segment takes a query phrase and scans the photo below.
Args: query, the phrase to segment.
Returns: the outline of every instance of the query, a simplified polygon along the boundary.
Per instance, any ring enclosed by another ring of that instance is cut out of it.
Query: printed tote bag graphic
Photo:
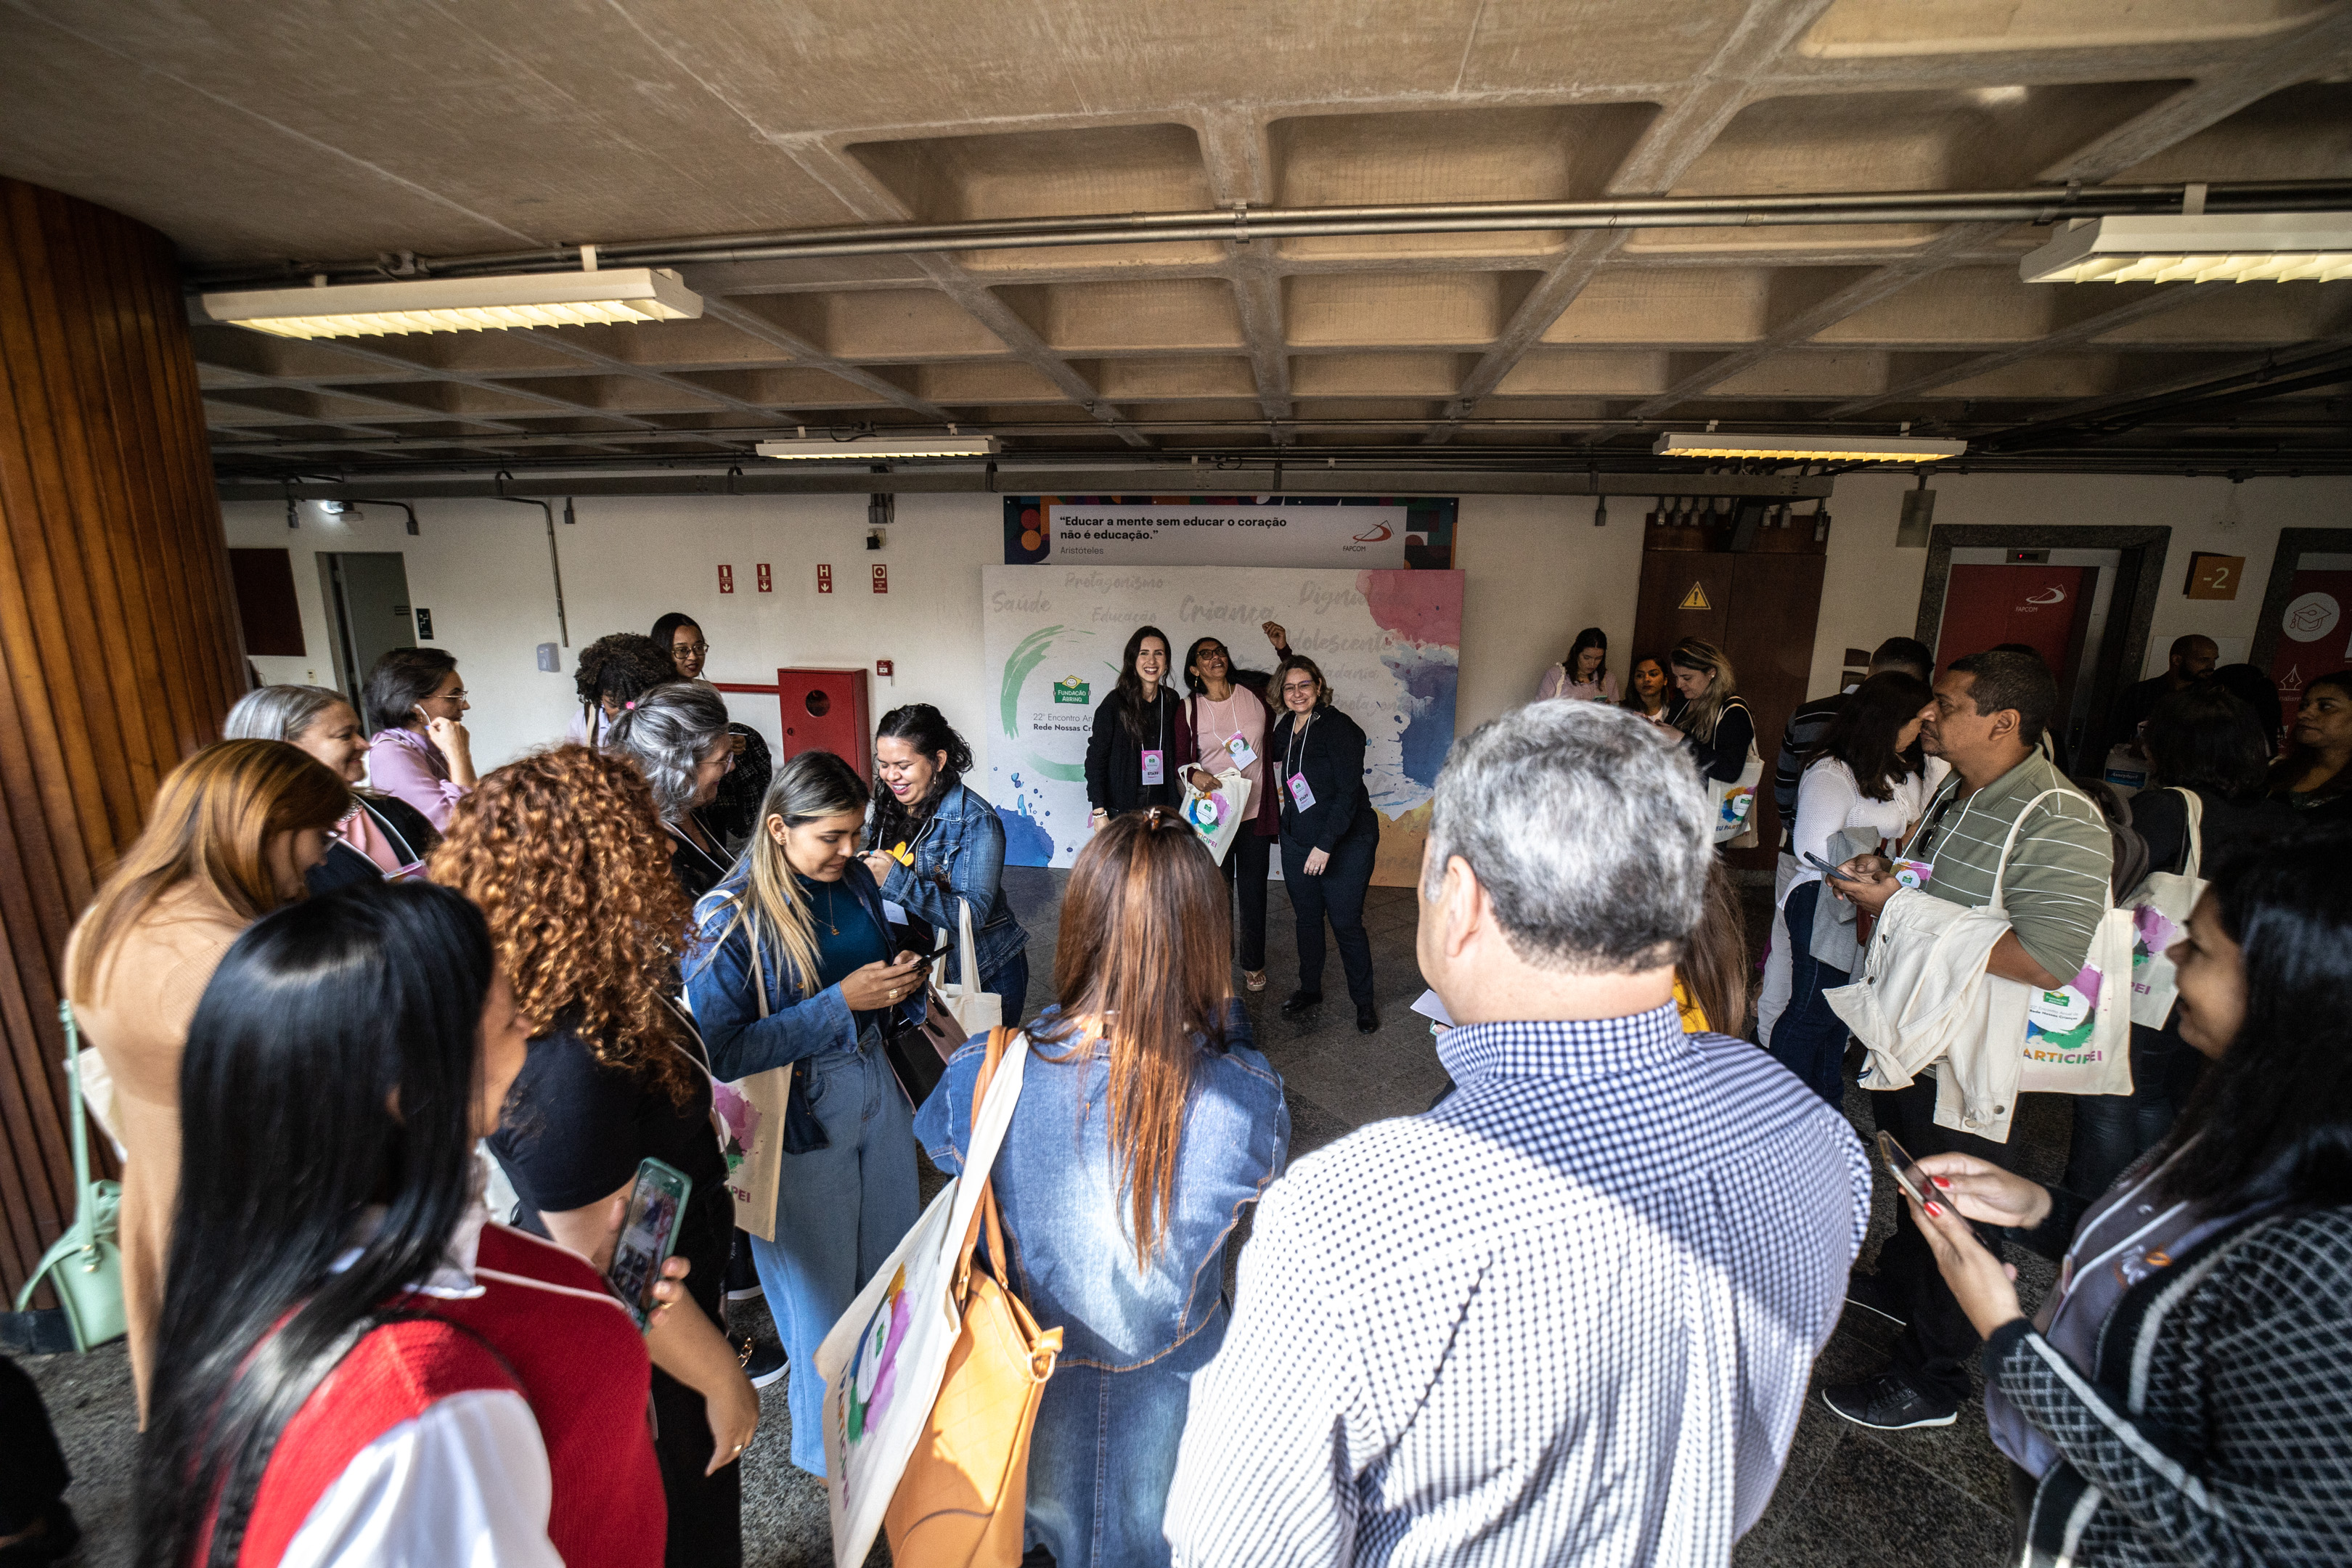
[[[2035,990],[2029,998],[2019,1091],[2099,1095],[2131,1093],[2129,1037],[2133,931],[2132,912],[2116,907],[2109,891],[2083,967],[2068,984],[2055,991]],[[2005,879],[2019,827],[2034,805],[2058,791],[2051,790],[2033,797],[2011,826],[1990,898],[1993,905],[2001,905]]]
[[[2126,896],[2125,904],[2133,920],[2131,1022],[2161,1029],[2179,994],[2175,968],[2166,951],[2177,942],[2207,883],[2200,876],[2202,802],[2194,791],[2180,790],[2187,810],[2188,848],[2182,872],[2150,872]]]
[[[1229,769],[1217,775],[1217,788],[1205,792],[1188,784],[1188,798],[1183,809],[1186,819],[1202,838],[1220,866],[1239,832],[1250,828],[1252,784],[1238,769]]]
[[[1024,1033],[1006,1052],[978,1110],[962,1173],[941,1192],[820,1343],[814,1371],[824,1380],[824,1423],[827,1492],[836,1568],[863,1565],[917,1446],[925,1438],[948,1364],[963,1328],[954,1289],[966,1237],[980,1213],[982,1192],[1018,1100],[1030,1043]]]

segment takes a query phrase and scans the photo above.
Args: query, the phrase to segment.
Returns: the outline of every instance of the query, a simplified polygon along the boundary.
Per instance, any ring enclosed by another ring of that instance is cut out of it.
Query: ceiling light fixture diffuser
[[[997,455],[1001,446],[996,437],[985,436],[928,437],[877,435],[842,439],[816,436],[759,442],[754,449],[760,457],[787,460],[845,459],[864,461],[931,458],[982,458]]]
[[[699,318],[704,301],[668,269],[630,268],[376,283],[203,294],[201,305],[211,319],[277,335],[303,339],[633,322]]]
[[[1758,433],[1712,432],[1705,434],[1672,433],[1660,436],[1653,447],[1654,455],[1675,458],[1851,462],[1933,462],[1959,457],[1968,449],[1965,440],[1836,437],[1794,437]]]
[[[2020,276],[2026,282],[2091,282],[2324,281],[2352,278],[2352,213],[2311,213],[2111,216],[2075,222],[2020,262]]]

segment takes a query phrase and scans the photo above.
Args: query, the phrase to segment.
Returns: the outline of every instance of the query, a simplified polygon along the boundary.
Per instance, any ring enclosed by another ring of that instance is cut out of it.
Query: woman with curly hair
[[[739,1459],[757,1427],[758,1400],[718,1325],[733,1222],[725,1166],[711,1127],[711,1087],[695,1030],[671,1003],[690,909],[669,867],[668,845],[646,783],[628,760],[566,745],[499,768],[460,804],[430,865],[433,880],[463,891],[482,908],[531,1039],[500,1130],[489,1143],[520,1198],[513,1223],[608,1265],[612,1204],[629,1191],[641,1160],[656,1157],[684,1173],[694,1185],[677,1238],[693,1305],[681,1303],[649,1331],[657,1454],[668,1504],[667,1562],[703,1568],[740,1563]]]
[[[564,732],[568,742],[597,746],[604,744],[609,730],[647,690],[679,679],[668,653],[649,637],[625,631],[601,637],[581,651],[575,668],[575,689],[581,706]]]

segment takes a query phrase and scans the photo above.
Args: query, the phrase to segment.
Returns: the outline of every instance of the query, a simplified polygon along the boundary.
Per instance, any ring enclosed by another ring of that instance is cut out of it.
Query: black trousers
[[[1326,957],[1324,926],[1327,916],[1338,945],[1351,999],[1360,1006],[1375,1002],[1370,946],[1363,923],[1363,907],[1377,854],[1378,836],[1375,832],[1352,835],[1332,848],[1323,873],[1309,877],[1303,867],[1312,847],[1283,834],[1280,844],[1286,886],[1295,910],[1301,989],[1319,993]]]
[[[12,1359],[0,1355],[0,1536],[17,1534],[40,1523],[68,1486],[69,1475],[36,1384]]]
[[[1894,1368],[1929,1399],[1958,1405],[1971,1394],[1969,1369],[1982,1346],[1980,1338],[1944,1281],[1928,1244],[1913,1221],[1907,1204],[1897,1202],[1895,1229],[1878,1255],[1877,1278],[1908,1321],[1893,1351]],[[2014,1147],[1937,1125],[1933,1119],[1937,1095],[1936,1080],[1929,1075],[1897,1091],[1873,1091],[1869,1096],[1879,1130],[1891,1132],[1914,1158],[1948,1152],[1969,1154],[2008,1170],[2013,1165]],[[1998,1258],[2004,1256],[2000,1232],[1979,1226],[1977,1233]]]
[[[1234,921],[1236,957],[1244,971],[1255,972],[1265,968],[1265,939],[1269,868],[1274,840],[1258,835],[1254,823],[1244,823],[1229,847],[1219,868],[1228,889],[1237,900]]]
[[[708,1476],[704,1475],[715,1447],[703,1396],[656,1367],[652,1371],[652,1398],[657,1427],[655,1449],[667,1507],[666,1568],[740,1568],[742,1561],[740,1521],[740,1458]],[[673,1310],[689,1310],[687,1302]]]

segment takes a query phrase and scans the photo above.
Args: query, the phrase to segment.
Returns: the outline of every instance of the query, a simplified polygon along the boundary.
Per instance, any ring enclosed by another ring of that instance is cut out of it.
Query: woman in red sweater
[[[229,951],[196,1008],[183,1068],[184,1163],[139,1503],[140,1562],[173,1565],[341,1565],[395,1562],[652,1568],[663,1556],[665,1503],[646,1420],[650,1365],[639,1329],[589,1261],[555,1245],[486,1222],[475,1142],[491,1131],[525,1055],[525,1035],[479,910],[457,892],[412,883],[356,889],[296,903],[253,926]]]

